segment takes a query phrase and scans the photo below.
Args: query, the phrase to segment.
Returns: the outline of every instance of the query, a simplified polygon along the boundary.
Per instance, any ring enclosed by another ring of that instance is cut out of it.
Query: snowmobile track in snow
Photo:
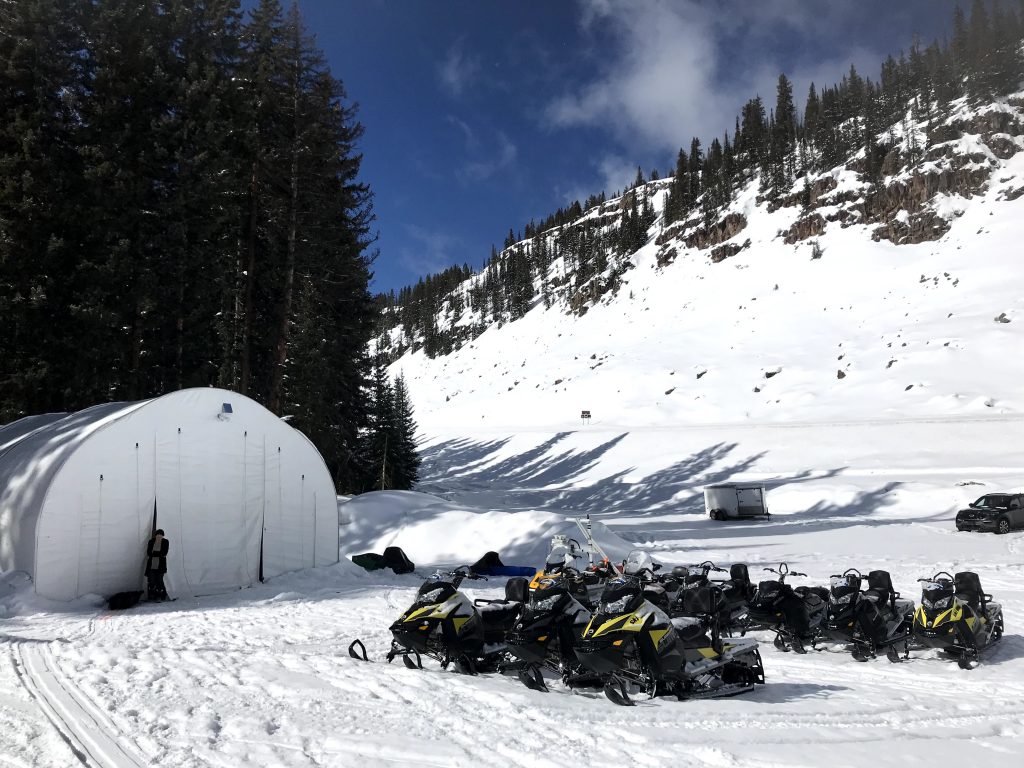
[[[90,768],[139,768],[151,764],[150,760],[122,734],[100,708],[78,691],[57,666],[47,643],[43,641],[22,641],[11,644],[14,668],[21,683],[81,764]]]

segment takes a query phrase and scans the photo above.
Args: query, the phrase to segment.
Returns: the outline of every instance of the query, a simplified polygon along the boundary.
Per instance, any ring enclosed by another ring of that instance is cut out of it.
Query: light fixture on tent
[[[222,404],[221,411],[217,415],[218,420],[224,421],[228,421],[233,411],[231,404],[226,402]]]

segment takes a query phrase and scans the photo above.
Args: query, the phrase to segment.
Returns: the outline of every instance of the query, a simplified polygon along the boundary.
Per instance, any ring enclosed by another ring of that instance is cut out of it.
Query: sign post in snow
[[[588,410],[581,410],[581,420],[585,423],[589,423],[591,416],[591,412]]]

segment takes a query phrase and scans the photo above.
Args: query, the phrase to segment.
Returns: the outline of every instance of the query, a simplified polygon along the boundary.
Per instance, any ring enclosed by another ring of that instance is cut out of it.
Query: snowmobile
[[[675,695],[679,700],[730,696],[752,691],[756,683],[764,683],[764,674],[756,639],[746,638],[723,643],[717,621],[719,592],[706,586],[698,589],[706,602],[703,618],[671,618],[645,596],[645,577],[654,578],[653,563],[607,582],[598,608],[575,647],[576,655],[583,667],[603,681],[605,696],[618,705],[633,705],[628,686],[635,686],[646,696]],[[570,677],[566,682],[571,686],[575,681]]]
[[[792,587],[785,582],[787,576],[806,576],[806,574],[789,570],[787,563],[781,563],[778,569],[768,568],[762,569],[776,574],[779,579],[761,581],[749,606],[748,615],[748,629],[767,629],[776,632],[774,644],[777,649],[784,651],[792,650],[798,653],[806,653],[806,644],[813,645],[818,631],[825,619],[828,596],[828,590],[822,587]]]
[[[730,579],[720,582],[712,581],[709,576],[711,571],[725,573],[725,569],[719,567],[709,560],[695,566],[678,566],[673,569],[673,574],[681,583],[681,587],[676,594],[670,608],[669,614],[674,617],[696,617],[702,615],[701,610],[705,601],[699,599],[698,588],[709,587],[720,591],[719,612],[718,619],[721,632],[729,636],[738,631],[742,635],[746,632],[748,602],[754,591],[744,564],[735,564],[729,569]]]
[[[857,610],[861,596],[862,574],[856,568],[849,568],[841,574],[834,574],[830,576],[829,596],[827,602],[827,614],[819,630],[820,635],[827,641],[845,644],[851,644],[857,629]]]
[[[506,637],[508,654],[516,660],[505,665],[502,671],[515,669],[521,682],[530,689],[542,691],[548,690],[541,670],[547,670],[565,679],[574,675],[578,686],[583,684],[583,677],[573,648],[592,616],[591,610],[579,600],[581,586],[585,593],[584,574],[569,566],[561,566],[558,570],[536,579],[527,604]]]
[[[852,656],[858,661],[866,661],[877,656],[877,652],[884,648],[889,661],[896,663],[908,658],[915,608],[914,601],[903,598],[893,587],[890,575],[886,570],[870,571],[867,577],[867,587],[856,602],[856,630],[852,638],[853,643]],[[902,646],[903,656],[898,650]]]
[[[913,637],[916,642],[928,647],[937,648],[949,655],[956,657],[960,668],[969,669],[980,663],[980,654],[996,643],[1003,635],[1003,617],[1001,607],[991,596],[983,592],[976,572],[965,571],[952,576],[947,572],[940,572],[930,578],[917,580],[923,583],[921,604],[914,614]]]
[[[574,598],[587,608],[592,611],[598,602],[606,580],[610,577],[619,573],[604,559],[594,564],[592,554],[589,566],[584,565],[583,558],[587,551],[577,540],[563,535],[556,535],[552,537],[550,548],[543,567],[538,570],[529,584],[530,591],[536,590],[544,579],[560,575],[565,568],[570,569],[579,576],[570,580]]]
[[[505,635],[513,625],[522,610],[526,592],[526,581],[522,578],[508,580],[505,600],[471,600],[458,590],[464,579],[485,579],[472,573],[467,565],[448,572],[437,572],[420,586],[415,602],[389,627],[394,637],[386,658],[389,663],[399,656],[408,668],[422,668],[422,655],[435,659],[445,668],[454,663],[461,671],[470,674],[494,671],[505,658]],[[364,661],[368,660],[365,647],[359,639],[349,646],[349,656]]]

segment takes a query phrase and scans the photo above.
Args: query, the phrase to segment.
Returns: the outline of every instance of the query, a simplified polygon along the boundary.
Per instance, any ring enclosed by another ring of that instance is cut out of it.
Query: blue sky
[[[925,44],[947,32],[955,0],[503,0],[299,0],[303,18],[358,109],[364,128],[362,177],[374,190],[379,256],[374,266],[373,291],[396,289],[457,263],[478,267],[509,232],[590,194],[620,189],[634,178],[637,165],[663,173],[674,164],[675,152],[697,134],[704,143],[732,127],[741,103],[757,93],[773,105],[778,72],[788,73],[801,103],[810,82],[832,84],[853,64],[876,80],[883,56],[907,48],[916,33]]]

